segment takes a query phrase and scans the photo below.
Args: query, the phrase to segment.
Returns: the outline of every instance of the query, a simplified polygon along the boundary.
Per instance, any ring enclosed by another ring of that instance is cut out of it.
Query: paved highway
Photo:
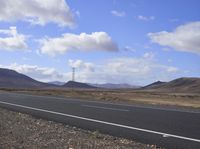
[[[140,142],[151,144],[156,144],[162,147],[169,149],[200,149],[200,112],[182,111],[158,108],[128,105],[107,103],[99,102],[85,101],[74,99],[68,99],[56,97],[45,96],[29,95],[13,93],[4,92],[0,92],[0,107],[7,108],[13,110],[27,113],[43,118],[60,122],[90,130],[98,130],[101,132],[109,134],[116,136],[130,138],[136,140]]]

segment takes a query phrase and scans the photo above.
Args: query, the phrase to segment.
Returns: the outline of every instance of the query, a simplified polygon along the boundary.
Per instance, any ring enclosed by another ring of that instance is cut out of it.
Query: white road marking
[[[86,107],[92,108],[103,109],[108,110],[119,111],[123,111],[127,112],[131,110],[124,109],[112,108],[99,106],[95,106],[82,104],[81,106]]]
[[[164,134],[163,137],[171,137],[167,134]]]
[[[165,133],[151,130],[145,129],[129,126],[124,125],[110,122],[103,121],[89,118],[82,117],[74,115],[67,114],[58,112],[52,111],[36,108],[31,107],[27,106],[5,102],[0,101],[0,103],[13,106],[19,107],[27,109],[31,109],[32,110],[44,112],[58,115],[62,115],[62,116],[74,118],[88,121],[93,122],[109,125],[123,128],[134,130],[141,131],[143,132],[155,134],[163,136],[171,137],[185,140],[192,141],[200,143],[200,140],[198,139],[191,138],[182,136],[180,136],[172,134]]]

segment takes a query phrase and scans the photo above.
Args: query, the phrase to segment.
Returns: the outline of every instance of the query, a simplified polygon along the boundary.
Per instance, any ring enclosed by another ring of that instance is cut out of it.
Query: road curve
[[[17,111],[23,112],[37,116],[43,118],[60,122],[90,130],[98,130],[101,132],[109,134],[116,136],[129,138],[134,139],[140,142],[151,144],[156,144],[159,146],[164,147],[168,149],[196,149],[200,148],[200,112],[195,112],[172,110],[163,109],[159,108],[132,106],[120,104],[115,104],[99,102],[84,101],[73,99],[68,99],[57,97],[29,95],[14,93],[4,92],[0,92],[0,107],[2,107]]]

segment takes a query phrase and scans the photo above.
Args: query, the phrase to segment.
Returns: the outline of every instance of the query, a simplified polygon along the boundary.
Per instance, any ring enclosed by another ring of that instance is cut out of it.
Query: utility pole
[[[75,81],[75,67],[72,67],[72,81]]]

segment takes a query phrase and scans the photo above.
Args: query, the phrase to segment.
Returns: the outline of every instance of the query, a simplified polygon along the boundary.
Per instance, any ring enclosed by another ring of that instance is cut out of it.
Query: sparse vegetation
[[[33,94],[41,95],[56,96],[68,98],[74,98],[86,100],[107,101],[107,102],[128,103],[138,104],[157,105],[174,106],[186,108],[191,108],[200,109],[200,94],[198,93],[176,93],[158,92],[147,90],[134,90],[132,89],[128,90],[122,89],[124,90],[114,90],[92,89],[44,89],[40,90],[34,89],[2,89],[0,90],[7,91],[16,92],[20,93]]]

